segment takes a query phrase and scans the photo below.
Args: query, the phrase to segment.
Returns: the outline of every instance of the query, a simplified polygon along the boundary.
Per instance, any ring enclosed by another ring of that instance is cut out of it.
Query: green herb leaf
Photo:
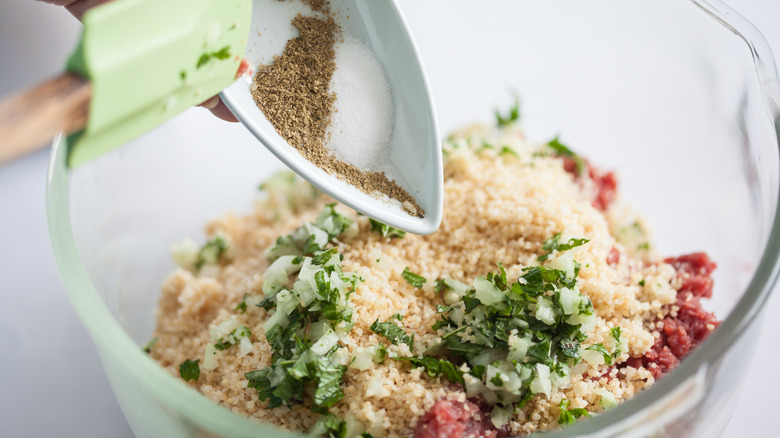
[[[196,270],[200,270],[205,264],[214,264],[218,263],[222,256],[228,248],[228,244],[223,236],[218,235],[202,246],[197,255],[197,258],[194,266]]]
[[[485,346],[472,343],[467,341],[463,341],[459,336],[449,336],[446,341],[446,346],[450,353],[460,356],[468,360],[471,360],[484,350]]]
[[[576,171],[577,175],[582,175],[586,169],[585,161],[566,146],[559,141],[559,137],[557,136],[546,144],[555,151],[557,155],[562,156],[570,157],[574,162],[576,167]]]
[[[458,369],[458,367],[448,360],[436,358],[428,356],[422,356],[420,357],[395,357],[392,359],[409,362],[414,367],[424,367],[430,377],[441,377],[454,383],[458,383],[463,384],[463,372]]]
[[[392,344],[397,345],[404,343],[409,346],[410,351],[414,351],[413,335],[409,335],[402,329],[394,323],[390,322],[381,322],[377,319],[370,327],[372,331],[387,338]]]
[[[509,155],[518,156],[518,154],[515,150],[508,146],[502,146],[502,147],[499,152],[499,155]]]
[[[497,110],[495,111],[496,121],[498,127],[504,127],[508,125],[512,124],[516,122],[520,119],[520,104],[519,99],[516,95],[514,99],[514,104],[509,110],[508,115],[503,115]]]
[[[334,365],[328,358],[320,357],[314,361],[315,371],[314,375],[316,383],[316,387],[314,397],[314,403],[319,406],[328,407],[333,406],[336,402],[344,397],[341,387],[342,379],[347,367],[343,365]]]
[[[352,223],[350,219],[339,213],[335,209],[336,203],[332,203],[327,205],[314,222],[313,224],[326,231],[331,239],[335,238],[342,234]]]
[[[312,264],[320,266],[323,265],[331,259],[333,255],[337,253],[337,248],[332,248],[321,252],[315,255],[312,260]]]
[[[553,237],[549,238],[543,242],[543,249],[545,253],[537,258],[538,261],[546,261],[553,251],[557,251],[561,252],[575,248],[589,242],[589,239],[579,238],[581,239],[573,238],[569,239],[569,241],[565,243],[559,243],[562,233],[558,232]]]
[[[153,347],[159,342],[159,338],[155,336],[144,345],[143,350],[145,353],[150,354]]]
[[[236,329],[232,332],[216,341],[214,345],[216,350],[221,351],[225,350],[239,342],[240,338],[252,336],[249,327],[243,326]]]
[[[569,409],[570,401],[566,399],[562,399],[559,405],[561,410],[560,413],[558,423],[562,425],[570,425],[576,422],[576,419],[583,417],[590,417],[589,413],[586,409],[580,408]]]
[[[247,308],[246,299],[249,295],[248,293],[245,293],[241,301],[236,307],[234,310],[239,312],[239,313],[243,314],[246,312]]]
[[[193,360],[188,359],[180,364],[179,369],[181,378],[187,381],[194,380],[198,380],[200,375],[199,363],[199,359],[193,361]]]
[[[591,350],[596,351],[602,355],[606,364],[608,365],[612,365],[612,356],[606,349],[602,343],[596,343],[586,348],[586,350]]]
[[[621,337],[622,333],[622,328],[618,326],[611,328],[611,335],[614,340],[615,344],[615,348],[612,354],[612,358],[619,358],[622,354],[622,341]]]
[[[206,52],[201,55],[198,60],[196,66],[198,69],[204,66],[214,58],[221,60],[227,59],[231,56],[229,50],[229,46],[226,46],[221,49],[217,51],[211,52]]]
[[[368,218],[371,226],[371,230],[379,233],[382,237],[397,238],[402,238],[406,236],[406,232],[387,225],[374,219]]]
[[[402,277],[411,285],[416,288],[420,288],[427,282],[426,278],[412,272],[406,266],[402,273]]]
[[[222,60],[227,59],[231,56],[229,50],[229,46],[224,47],[218,51],[212,53],[212,56],[218,59]]]
[[[345,421],[333,415],[329,415],[324,419],[319,421],[312,429],[312,431],[317,432],[317,435],[324,438],[346,438],[348,430],[347,429],[347,425]]]

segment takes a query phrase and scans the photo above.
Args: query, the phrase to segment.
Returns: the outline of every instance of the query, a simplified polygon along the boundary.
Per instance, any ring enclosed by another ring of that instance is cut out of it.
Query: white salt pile
[[[389,85],[382,66],[369,49],[359,41],[345,35],[344,40],[337,43],[335,61],[336,69],[331,80],[330,89],[337,95],[326,137],[325,145],[336,158],[364,170],[375,171],[387,170],[385,164],[388,160],[393,127],[393,106]]]

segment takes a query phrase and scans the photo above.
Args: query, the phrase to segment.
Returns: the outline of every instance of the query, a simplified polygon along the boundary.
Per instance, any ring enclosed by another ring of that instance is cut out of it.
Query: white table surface
[[[3,343],[0,359],[0,437],[76,436],[81,437],[128,437],[133,436],[113,396],[91,340],[71,307],[55,267],[46,226],[44,195],[48,150],[43,150],[0,169],[0,271],[0,299],[5,304],[0,307],[0,339]],[[61,8],[29,0],[1,0],[0,9],[0,97],[57,73],[76,40],[79,30],[79,24]],[[771,436],[776,412],[776,394],[780,386],[772,376],[780,357],[775,334],[780,332],[780,319],[772,316],[780,314],[780,295],[775,293],[768,303],[767,318],[759,343],[759,351],[750,365],[738,407],[724,433],[725,437]],[[727,1],[755,24],[768,39],[776,54],[780,54],[780,3],[772,0],[731,0]],[[227,136],[235,135],[235,130],[223,126],[197,108],[183,115],[196,123],[214,123],[214,129],[224,129]]]

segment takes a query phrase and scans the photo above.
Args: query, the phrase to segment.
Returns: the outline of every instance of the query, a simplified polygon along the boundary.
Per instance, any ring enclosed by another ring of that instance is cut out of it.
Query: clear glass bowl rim
[[[81,263],[72,231],[69,206],[69,175],[65,160],[68,150],[61,136],[53,141],[47,178],[46,199],[48,227],[54,255],[62,279],[74,307],[93,338],[101,355],[107,354],[124,367],[127,374],[162,403],[183,414],[196,424],[221,435],[230,436],[261,436],[275,429],[239,415],[213,402],[171,375],[143,352],[124,330],[105,305],[90,280],[85,266]],[[732,311],[715,332],[672,371],[657,383],[609,412],[576,424],[563,430],[546,434],[549,438],[589,435],[605,430],[620,430],[624,420],[638,418],[642,411],[654,405],[697,373],[702,367],[714,362],[730,348],[756,319],[774,287],[780,271],[780,199],[778,199],[767,244],[758,267],[745,292]],[[774,125],[776,136],[780,139],[780,93],[774,59],[766,41],[753,25],[720,0],[689,0],[704,12],[743,39],[752,55],[770,120]]]

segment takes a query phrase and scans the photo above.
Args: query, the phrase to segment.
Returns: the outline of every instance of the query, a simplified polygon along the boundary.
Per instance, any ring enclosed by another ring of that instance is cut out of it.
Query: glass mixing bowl
[[[428,69],[442,127],[452,128],[511,100],[512,88],[523,98],[524,123],[531,138],[546,140],[559,132],[566,143],[601,166],[620,170],[622,194],[648,217],[661,253],[671,255],[704,250],[718,263],[712,307],[724,322],[701,346],[656,385],[615,409],[549,436],[718,436],[729,419],[748,357],[753,355],[764,304],[778,276],[780,241],[778,218],[778,87],[774,62],[763,38],[751,25],[719,1],[569,1],[494,3],[461,1],[401,3]],[[94,339],[114,392],[135,434],[144,437],[222,436],[227,437],[281,437],[287,434],[242,417],[210,401],[163,370],[140,350],[151,334],[161,281],[174,266],[169,254],[170,244],[188,236],[202,236],[202,224],[226,210],[248,210],[255,186],[280,165],[238,126],[215,129],[209,118],[188,115],[74,171],[65,167],[66,146],[56,140],[52,152],[47,192],[48,219],[54,253],[71,301]],[[229,142],[223,135],[228,128],[236,133]]]

